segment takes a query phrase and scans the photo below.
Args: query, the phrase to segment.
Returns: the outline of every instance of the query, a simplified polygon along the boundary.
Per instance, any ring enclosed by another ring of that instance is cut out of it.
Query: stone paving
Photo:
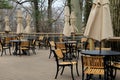
[[[55,62],[54,57],[50,57],[52,58],[48,59],[49,54],[49,50],[43,49],[39,49],[38,51],[37,49],[37,53],[36,55],[32,54],[29,56],[24,55],[20,56],[16,56],[7,54],[8,55],[2,55],[4,56],[0,57],[0,80],[72,80],[70,70],[70,68],[68,67],[65,68],[63,75],[58,75],[58,77],[59,78],[55,79],[54,78],[56,71],[56,66]],[[74,69],[74,74],[75,80],[81,80],[82,76],[81,78],[81,62],[79,59],[79,72],[80,76],[78,78],[76,71],[76,69]],[[120,77],[118,73],[116,80],[120,80]]]

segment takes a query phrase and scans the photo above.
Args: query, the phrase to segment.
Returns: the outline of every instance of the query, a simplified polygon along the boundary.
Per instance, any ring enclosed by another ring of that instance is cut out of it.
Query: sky
[[[64,0],[57,0],[53,5],[53,6],[58,7],[62,7],[64,2],[66,1]]]
[[[66,1],[64,0],[56,0],[54,4],[53,3],[53,7],[62,7],[64,2]],[[25,6],[29,6],[29,3],[24,3]],[[46,1],[47,1],[48,0],[46,0]]]

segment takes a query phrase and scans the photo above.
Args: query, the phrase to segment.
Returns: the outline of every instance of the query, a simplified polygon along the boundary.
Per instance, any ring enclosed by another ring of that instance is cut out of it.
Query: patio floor
[[[72,80],[70,70],[69,66],[68,68],[66,67],[62,76],[60,75],[59,74],[57,79],[54,79],[54,78],[56,71],[56,66],[55,62],[54,57],[50,57],[52,58],[48,59],[49,54],[49,50],[43,49],[37,49],[36,51],[37,55],[32,54],[29,56],[21,55],[23,56],[16,56],[10,55],[12,56],[8,55],[10,54],[4,55],[1,57],[0,58],[0,80]],[[81,62],[79,58],[79,72],[80,76],[78,77],[75,68],[74,70],[74,74],[75,80],[81,80],[82,76],[81,78]],[[119,73],[120,75],[120,71],[119,70],[117,76],[116,80],[119,80],[120,78]]]

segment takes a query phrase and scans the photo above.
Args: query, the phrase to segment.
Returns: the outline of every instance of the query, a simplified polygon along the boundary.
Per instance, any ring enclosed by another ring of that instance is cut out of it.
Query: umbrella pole
[[[99,48],[100,52],[101,54],[101,45],[102,47],[101,42],[100,40],[100,48],[99,46],[100,50]]]

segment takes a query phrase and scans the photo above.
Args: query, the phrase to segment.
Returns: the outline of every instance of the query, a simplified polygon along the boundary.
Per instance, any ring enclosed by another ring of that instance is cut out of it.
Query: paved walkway
[[[26,55],[20,56],[16,56],[10,55],[12,56],[8,55],[10,54],[4,55],[1,57],[0,58],[0,80],[55,80],[55,79],[54,78],[56,71],[56,65],[54,59],[54,57],[51,57],[51,59],[48,59],[49,51],[50,50],[40,49],[38,50],[37,51],[37,55],[32,54],[29,56],[24,56]],[[68,80],[72,80],[70,70],[69,66],[67,69],[66,67],[62,76],[60,75],[58,75],[58,78],[56,80]],[[76,71],[74,68],[74,74],[75,80],[81,80],[81,64],[79,59],[79,70],[80,76],[78,77],[76,73]],[[117,74],[117,79],[115,80],[119,80],[120,78],[119,74],[118,76]]]

